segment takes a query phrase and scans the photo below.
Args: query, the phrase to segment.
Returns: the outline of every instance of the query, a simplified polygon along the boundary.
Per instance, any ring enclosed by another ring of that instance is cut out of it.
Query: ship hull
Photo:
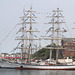
[[[3,62],[1,66],[0,65],[0,69],[10,69],[23,70],[75,70],[75,65],[63,65],[53,66],[41,65],[37,65],[25,64],[19,64],[13,63]]]
[[[31,65],[27,66],[15,67],[17,70],[75,70],[75,66],[71,65],[73,66],[29,66]]]

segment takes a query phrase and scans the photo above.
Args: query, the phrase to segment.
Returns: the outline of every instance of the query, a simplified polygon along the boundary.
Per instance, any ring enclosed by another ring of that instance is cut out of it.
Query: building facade
[[[63,53],[64,57],[71,57],[69,58],[74,57],[75,57],[75,38],[63,38],[62,41],[62,45],[65,49]]]

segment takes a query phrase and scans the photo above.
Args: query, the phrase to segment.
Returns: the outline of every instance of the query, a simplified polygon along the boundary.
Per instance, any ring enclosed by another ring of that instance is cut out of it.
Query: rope
[[[12,36],[13,34],[12,38],[9,38],[9,40],[5,42],[4,46],[3,44],[3,48],[1,45],[2,49],[6,48],[5,49],[9,47],[10,46],[9,44],[11,43],[12,39],[13,38],[14,38],[16,34],[13,33]],[[14,45],[13,42],[12,45]],[[11,48],[13,46],[10,47]],[[14,30],[14,32],[15,32],[15,31]]]
[[[5,41],[12,32],[16,27],[18,24],[16,24],[14,28],[10,31],[9,32],[5,38],[0,42],[0,45]]]
[[[66,27],[68,30],[70,34],[71,38],[73,38],[68,26],[67,25],[65,22]],[[70,43],[72,41],[67,40],[69,41],[65,43]],[[64,18],[64,20],[65,20],[65,19]]]

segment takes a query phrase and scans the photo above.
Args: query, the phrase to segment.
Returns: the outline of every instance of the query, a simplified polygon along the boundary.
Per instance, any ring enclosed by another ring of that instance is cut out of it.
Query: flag
[[[34,36],[37,38],[37,36],[35,34]]]

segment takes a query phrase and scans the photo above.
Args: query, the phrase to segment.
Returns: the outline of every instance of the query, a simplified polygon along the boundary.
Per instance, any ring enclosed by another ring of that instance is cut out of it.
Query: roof
[[[62,38],[63,41],[68,42],[73,42],[74,41],[75,43],[75,38]]]

